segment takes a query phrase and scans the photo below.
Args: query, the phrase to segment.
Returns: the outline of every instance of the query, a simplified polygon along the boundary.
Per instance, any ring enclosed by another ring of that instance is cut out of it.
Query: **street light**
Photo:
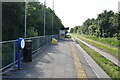
[[[27,10],[26,9],[27,1],[25,0],[25,18],[24,29],[24,38],[26,38],[26,18]]]
[[[44,33],[43,33],[45,37],[45,32],[46,20],[46,0],[44,0]]]
[[[52,20],[52,34],[53,36],[53,32],[54,22],[54,0],[53,0],[52,9],[53,9]]]

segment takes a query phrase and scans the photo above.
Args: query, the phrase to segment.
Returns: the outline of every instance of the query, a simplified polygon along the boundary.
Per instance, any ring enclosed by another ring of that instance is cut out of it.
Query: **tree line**
[[[119,21],[120,23],[120,12],[118,13],[114,13],[111,9],[110,11],[104,10],[100,15],[99,13],[96,19],[93,18],[91,19],[88,18],[81,26],[76,26],[73,28],[71,28],[70,32],[73,33],[83,34],[87,35],[91,35],[99,37],[106,37],[104,38],[111,37],[109,38],[113,37],[117,38],[120,37],[120,33],[118,32],[120,32],[120,28],[119,23],[120,25]]]
[[[60,29],[63,29],[64,27],[61,20],[60,19],[51,8],[47,7],[45,7],[42,3],[38,2],[27,2],[27,32],[26,36],[29,37],[39,36],[43,36],[44,22],[44,8],[46,8],[46,25],[45,23],[46,27],[46,33],[44,34],[48,35],[52,35],[52,16],[54,17],[53,26],[53,34],[58,34]],[[23,2],[3,2],[2,5],[2,37],[3,41],[7,40],[11,40],[16,39],[20,37],[23,37],[24,39],[24,25],[25,9],[25,3]]]

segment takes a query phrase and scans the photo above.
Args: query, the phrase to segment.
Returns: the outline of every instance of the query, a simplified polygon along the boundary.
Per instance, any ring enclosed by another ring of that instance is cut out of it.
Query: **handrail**
[[[30,39],[33,38],[31,39],[36,38],[49,36],[56,36],[54,35],[47,35],[45,36],[39,36],[35,37],[23,38],[24,39]],[[0,42],[0,44],[13,42],[17,41],[17,38],[16,40],[12,40]]]
[[[58,34],[56,35],[37,36],[37,37],[22,38],[26,40],[29,39],[33,40],[33,43],[32,44],[34,45],[32,47],[33,49],[32,49],[32,53],[36,52],[38,50],[43,47],[47,44],[50,43],[51,39],[54,37],[58,38]],[[9,66],[13,65],[15,62],[16,61],[16,50],[17,50],[16,47],[17,45],[16,45],[16,42],[19,41],[16,39],[16,40],[3,41],[3,42],[0,42],[0,44],[2,44],[4,49],[4,45],[6,45],[7,43],[14,43],[11,45],[12,47],[10,50],[12,50],[13,51],[11,55],[13,56],[12,61],[10,61],[10,64],[6,64],[0,69],[0,71],[6,69]],[[34,41],[35,38],[35,41]],[[40,40],[40,39],[42,39]],[[44,39],[46,39],[44,40]],[[41,40],[43,40],[41,41]],[[35,46],[35,45],[37,45]],[[6,48],[6,46],[5,47]],[[42,44],[41,44],[42,43]],[[9,44],[8,44],[9,45]],[[5,50],[5,49],[4,50]],[[21,57],[22,57],[22,56]]]
[[[14,42],[18,40],[8,40],[10,41],[6,41],[0,42],[0,44],[7,43]]]

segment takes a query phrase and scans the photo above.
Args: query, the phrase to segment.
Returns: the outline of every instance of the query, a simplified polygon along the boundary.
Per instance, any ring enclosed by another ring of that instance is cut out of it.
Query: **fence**
[[[2,60],[1,63],[2,61],[2,66],[0,67],[0,71],[6,68],[11,65],[15,64],[15,63],[17,60],[18,44],[16,43],[19,41],[15,40],[10,40],[12,41],[8,41],[0,42],[1,45],[2,43],[2,53],[0,53],[0,58],[3,58],[1,59],[0,60]],[[32,40],[32,53],[33,53],[38,50],[38,49],[51,42],[51,39],[54,38],[58,39],[58,35],[50,35],[48,36],[42,36],[29,38],[25,38],[27,39],[25,40],[30,39]],[[23,56],[23,52],[21,50],[21,58]]]

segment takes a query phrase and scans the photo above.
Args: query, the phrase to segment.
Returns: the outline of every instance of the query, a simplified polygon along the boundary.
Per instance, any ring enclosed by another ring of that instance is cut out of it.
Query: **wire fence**
[[[2,60],[1,63],[2,61],[2,66],[0,67],[0,71],[11,65],[15,64],[15,63],[17,60],[18,44],[18,41],[16,40],[10,40],[12,41],[8,41],[0,42],[1,45],[2,43],[2,53],[0,53],[0,58],[3,58],[1,59],[0,60]],[[36,52],[38,49],[51,42],[51,39],[54,38],[58,39],[58,35],[51,35],[47,36],[44,36],[34,37],[24,39],[27,40],[29,39],[32,40],[32,53]],[[21,59],[23,57],[23,53],[21,49]]]

